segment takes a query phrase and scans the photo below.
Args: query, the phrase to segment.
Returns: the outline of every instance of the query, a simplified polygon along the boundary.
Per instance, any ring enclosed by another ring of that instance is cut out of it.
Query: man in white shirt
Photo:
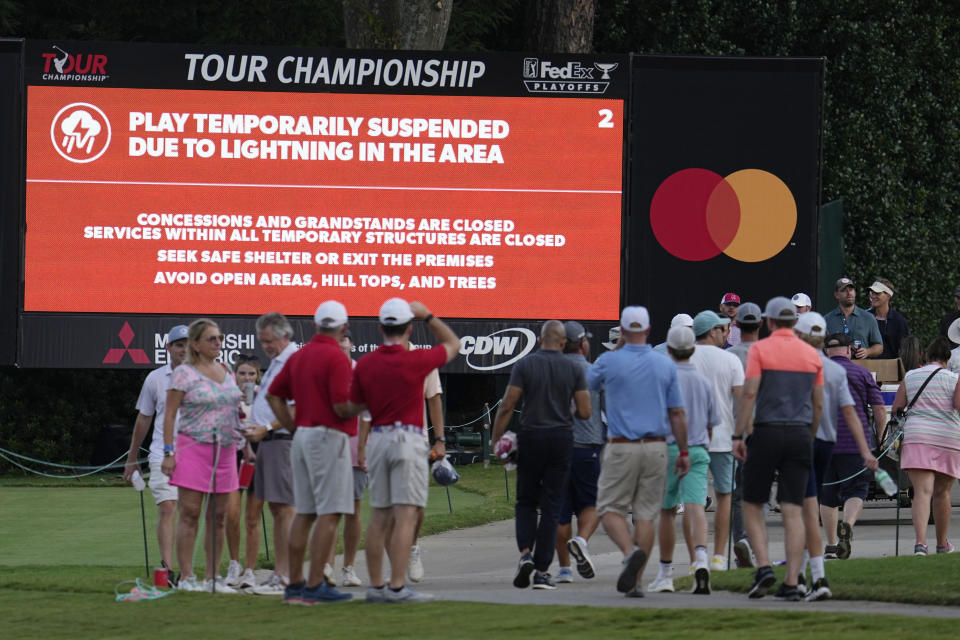
[[[712,436],[709,447],[710,457],[710,467],[716,498],[716,512],[714,522],[714,553],[710,563],[710,571],[722,571],[728,569],[724,552],[729,534],[734,467],[731,438],[735,424],[734,408],[738,402],[744,381],[744,369],[738,357],[722,349],[726,336],[726,328],[730,321],[728,317],[721,317],[713,311],[701,311],[694,319],[693,328],[696,339],[696,349],[689,360],[712,384],[715,391],[720,423],[712,425]]]
[[[282,428],[266,398],[270,385],[291,355],[297,351],[297,345],[291,341],[293,329],[288,320],[279,312],[270,312],[259,317],[256,322],[257,337],[262,349],[272,360],[262,378],[252,408],[246,437],[253,442],[260,442],[257,453],[253,493],[248,492],[246,519],[259,520],[264,500],[268,503],[274,523],[274,543],[275,565],[274,572],[266,582],[254,588],[253,593],[261,595],[282,595],[290,574],[288,561],[289,553],[288,535],[295,512],[290,454],[293,434]],[[237,586],[246,586],[253,576],[252,567],[247,567]]]
[[[180,324],[171,328],[167,334],[165,347],[168,353],[168,363],[148,374],[144,382],[136,407],[138,411],[124,472],[124,479],[130,482],[134,473],[141,471],[138,460],[140,447],[151,425],[151,420],[156,419],[148,458],[150,471],[149,486],[158,509],[157,536],[161,554],[162,564],[169,572],[168,582],[173,586],[172,570],[175,517],[178,497],[177,488],[169,484],[169,478],[160,469],[163,458],[163,421],[167,394],[173,369],[183,363],[186,353],[188,326]]]

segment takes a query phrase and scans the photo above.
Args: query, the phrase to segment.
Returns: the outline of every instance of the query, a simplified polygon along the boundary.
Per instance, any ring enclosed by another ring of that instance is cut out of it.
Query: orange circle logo
[[[744,169],[723,177],[707,169],[692,168],[676,172],[663,181],[653,196],[650,208],[650,223],[655,236],[665,250],[679,259],[690,261],[708,260],[722,253],[741,262],[760,262],[774,257],[786,247],[796,230],[797,218],[796,202],[789,188],[774,174],[756,169]]]
[[[93,104],[78,102],[66,106],[57,113],[51,124],[51,138],[54,148],[63,158],[76,163],[86,163],[94,161],[104,153],[110,144],[111,136],[110,123],[104,112]]]

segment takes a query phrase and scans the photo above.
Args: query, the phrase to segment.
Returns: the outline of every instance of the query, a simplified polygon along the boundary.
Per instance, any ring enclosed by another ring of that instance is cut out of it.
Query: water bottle
[[[895,495],[898,489],[896,484],[887,472],[879,468],[874,473],[875,480],[887,496],[891,497]]]
[[[144,490],[146,486],[145,480],[144,479],[138,470],[134,471],[131,477],[131,482],[133,486],[138,492]]]

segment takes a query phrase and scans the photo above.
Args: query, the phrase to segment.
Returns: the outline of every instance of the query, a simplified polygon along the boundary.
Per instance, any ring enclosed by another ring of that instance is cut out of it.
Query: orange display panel
[[[55,87],[28,88],[24,310],[54,312],[223,314],[256,314],[275,309],[291,315],[312,315],[319,301],[332,297],[344,302],[352,316],[375,315],[384,298],[394,295],[420,300],[447,317],[615,319],[619,305],[623,152],[623,102],[609,99],[410,96]]]

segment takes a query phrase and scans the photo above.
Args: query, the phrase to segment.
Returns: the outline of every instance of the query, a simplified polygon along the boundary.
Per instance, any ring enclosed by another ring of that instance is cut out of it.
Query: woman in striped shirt
[[[916,534],[915,555],[927,555],[926,537],[931,495],[933,502],[938,553],[948,553],[954,550],[947,537],[951,513],[950,492],[953,483],[960,475],[960,388],[957,374],[945,368],[950,356],[950,342],[938,335],[928,347],[926,353],[926,365],[908,372],[898,390],[892,408],[894,413],[905,408],[926,380],[932,377],[907,415],[905,424],[901,468],[907,471],[914,489],[912,508],[912,519]]]

